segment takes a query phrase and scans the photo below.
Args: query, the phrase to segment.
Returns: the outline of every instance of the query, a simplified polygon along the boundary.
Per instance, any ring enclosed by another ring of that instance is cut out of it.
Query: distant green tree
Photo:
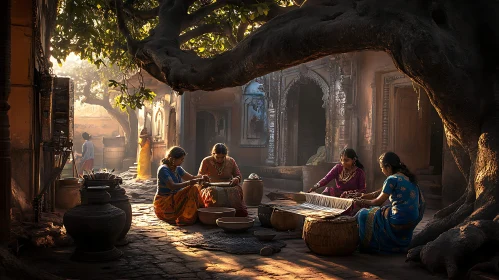
[[[144,100],[153,100],[156,95],[138,82],[133,86],[127,86],[129,76],[125,74],[120,68],[107,62],[106,64],[102,63],[98,67],[86,60],[73,60],[67,60],[61,65],[54,65],[54,71],[57,75],[70,77],[74,80],[75,88],[75,99],[83,103],[100,106],[104,108],[112,118],[116,119],[123,130],[125,135],[127,156],[134,157],[136,153],[138,141],[138,122],[136,108],[141,108],[143,104]],[[133,94],[142,91],[142,94]]]

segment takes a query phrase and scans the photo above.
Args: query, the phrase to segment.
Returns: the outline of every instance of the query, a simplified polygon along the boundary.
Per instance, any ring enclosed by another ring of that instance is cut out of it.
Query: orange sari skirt
[[[156,194],[153,204],[155,213],[158,218],[171,224],[182,225],[191,225],[195,223],[197,219],[197,209],[203,207],[202,199],[197,185],[184,187],[174,194],[164,195]]]

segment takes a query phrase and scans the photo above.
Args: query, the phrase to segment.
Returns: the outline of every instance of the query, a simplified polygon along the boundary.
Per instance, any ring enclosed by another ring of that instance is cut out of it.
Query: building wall
[[[11,49],[12,53],[11,64],[11,91],[8,101],[11,107],[9,112],[11,139],[12,163],[12,179],[15,183],[27,196],[28,201],[33,198],[33,157],[34,149],[32,141],[33,141],[33,89],[34,64],[32,42],[32,1],[24,0],[13,1],[12,12],[12,27],[11,31],[12,45]]]
[[[240,87],[230,88],[212,92],[205,92],[201,91],[184,93],[182,111],[183,109],[182,130],[183,136],[180,145],[184,147],[188,154],[184,163],[184,167],[190,172],[197,173],[196,167],[200,164],[196,158],[196,144],[198,140],[196,133],[196,113],[202,111],[227,111],[229,116],[227,136],[225,142],[229,149],[230,156],[234,157],[239,165],[261,165],[265,161],[266,148],[240,147],[241,128],[241,99],[242,91]],[[210,144],[206,144],[205,156],[211,155]]]
[[[358,120],[358,146],[354,147],[358,154],[359,158],[364,165],[367,177],[368,190],[374,190],[380,188],[380,181],[375,179],[383,176],[377,163],[378,156],[376,147],[381,143],[381,127],[376,127],[376,120],[380,120],[379,110],[375,109],[380,105],[375,96],[381,92],[381,79],[380,74],[390,72],[397,71],[390,56],[383,52],[377,52],[368,51],[364,52],[360,52],[358,56],[358,90],[356,104],[356,112]]]

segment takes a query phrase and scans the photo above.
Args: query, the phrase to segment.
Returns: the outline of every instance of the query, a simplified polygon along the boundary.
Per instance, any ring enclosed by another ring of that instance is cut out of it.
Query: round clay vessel
[[[216,219],[216,224],[225,231],[228,232],[242,232],[246,231],[254,225],[254,220],[253,218],[245,217],[224,217]]]
[[[271,241],[277,235],[276,232],[275,232],[268,230],[263,230],[259,231],[256,231],[252,234],[258,239],[261,241]]]
[[[81,197],[80,193],[81,185],[78,180],[78,178],[65,178],[57,181],[56,189],[55,198],[56,207],[62,209],[69,209],[81,204]]]
[[[126,236],[131,227],[132,221],[132,209],[129,198],[126,194],[125,189],[119,186],[117,187],[112,187],[108,191],[111,197],[110,204],[124,211],[126,215],[126,220],[125,225],[115,245],[118,246],[122,246],[128,244],[128,240],[127,240]]]
[[[243,198],[246,205],[251,206],[256,206],[260,205],[263,195],[263,181],[261,180],[249,179],[245,179],[243,182],[242,186],[243,194]]]
[[[210,207],[206,208],[202,208],[198,209],[198,215],[199,219],[203,224],[210,225],[217,225],[216,221],[218,218],[227,217],[234,217],[235,215],[236,210],[234,208],[218,207]]]
[[[258,217],[262,227],[272,228],[271,219],[272,213],[274,210],[273,206],[269,205],[261,204],[263,205],[259,205],[258,210]]]
[[[124,211],[114,206],[109,203],[110,195],[106,191],[110,187],[103,186],[86,188],[86,204],[77,206],[67,211],[63,218],[63,222],[68,234],[75,240],[76,248],[71,258],[76,261],[98,262],[103,261],[107,261],[119,258],[123,254],[114,245],[123,230],[126,220],[126,215]]]
[[[299,227],[300,221],[300,216],[296,214],[283,211],[276,209],[274,209],[274,210],[271,217],[271,223],[274,228],[279,231],[284,231],[293,230]]]

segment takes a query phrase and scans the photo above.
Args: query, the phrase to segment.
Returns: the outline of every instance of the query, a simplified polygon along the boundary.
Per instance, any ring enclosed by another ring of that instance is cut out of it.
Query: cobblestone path
[[[443,279],[438,276],[433,276],[417,266],[405,263],[405,255],[379,256],[356,253],[347,257],[323,257],[312,254],[301,239],[283,240],[288,244],[281,252],[268,257],[257,255],[236,255],[187,247],[178,242],[185,235],[208,230],[203,226],[198,224],[187,227],[178,227],[169,225],[157,219],[154,214],[151,203],[154,189],[137,185],[128,188],[128,192],[133,199],[133,224],[128,236],[130,244],[119,248],[125,253],[121,259],[106,263],[79,263],[70,261],[69,258],[74,247],[58,248],[38,248],[23,254],[22,260],[59,276],[69,279],[217,279],[419,279]],[[251,215],[256,216],[256,208],[250,208]],[[428,213],[423,223],[427,222],[432,213]]]

